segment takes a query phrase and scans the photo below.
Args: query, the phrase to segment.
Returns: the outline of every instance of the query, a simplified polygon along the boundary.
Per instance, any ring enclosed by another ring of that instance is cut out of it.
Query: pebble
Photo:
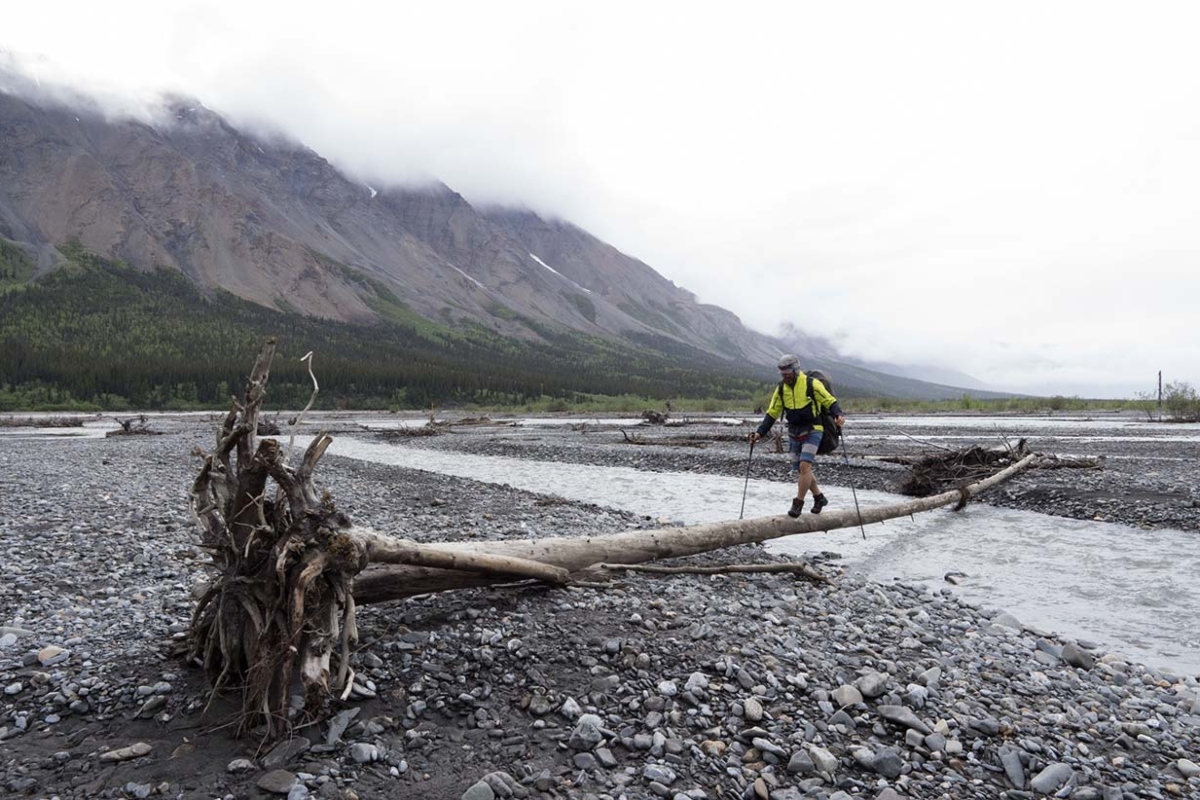
[[[748,698],[743,704],[745,718],[750,722],[756,723],[762,721],[764,712],[761,703],[757,700],[753,698]]]
[[[349,748],[349,753],[354,762],[360,764],[364,764],[373,762],[379,759],[379,752],[377,747],[372,744],[360,742],[356,742]]]
[[[274,794],[288,795],[293,787],[297,785],[298,779],[296,775],[285,770],[271,770],[257,779],[256,786],[266,792]]]
[[[462,800],[494,800],[495,796],[495,792],[489,784],[483,781],[478,781],[470,786],[462,795]]]
[[[128,746],[119,748],[102,753],[99,758],[101,762],[119,762],[138,758],[149,754],[153,750],[152,745],[144,742],[139,742]]]
[[[43,648],[39,651],[37,657],[40,664],[45,667],[59,664],[67,660],[70,656],[70,652],[64,648],[55,645],[51,645]]]
[[[1064,763],[1051,763],[1030,780],[1030,786],[1034,791],[1044,794],[1052,794],[1065,784],[1074,774],[1072,767]]]
[[[880,705],[875,709],[881,717],[900,726],[912,729],[927,735],[933,732],[926,723],[921,720],[912,710],[903,706],[893,705]]]

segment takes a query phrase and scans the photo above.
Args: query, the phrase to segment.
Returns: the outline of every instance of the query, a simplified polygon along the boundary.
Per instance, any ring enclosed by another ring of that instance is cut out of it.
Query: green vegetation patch
[[[488,305],[486,309],[491,316],[501,319],[510,321],[519,319],[521,315],[513,309],[508,306],[498,302],[493,302]]]
[[[976,398],[967,393],[958,398],[942,400],[919,400],[887,397],[839,396],[840,403],[848,413],[959,414],[965,412],[982,415],[1033,415],[1060,412],[1079,414],[1133,410],[1146,411],[1148,407],[1145,401],[1113,399],[1092,399],[1059,396],[1037,397]]]
[[[648,305],[670,318],[676,326],[675,330],[687,330],[689,327],[689,322],[679,309],[679,308],[672,305],[664,305],[655,301],[650,301]]]
[[[309,254],[328,270],[341,276],[346,282],[356,286],[361,293],[365,302],[381,319],[396,325],[420,330],[422,335],[431,338],[457,337],[455,331],[430,322],[418,314],[381,281],[367,274],[325,254],[309,248]]]
[[[632,301],[623,301],[617,304],[620,309],[633,318],[653,328],[666,331],[674,332],[678,330],[671,321],[660,312],[652,310]]]
[[[34,259],[30,257],[22,247],[5,239],[0,239],[0,292],[23,286],[32,277],[36,265]]]
[[[1177,422],[1200,422],[1200,396],[1188,382],[1169,382],[1163,389],[1161,405],[1156,398],[1152,399],[1149,395],[1140,395],[1142,406],[1150,417]]]
[[[563,292],[564,296],[572,303],[583,316],[594,324],[596,320],[596,309],[592,300],[584,295],[576,293],[567,293]]]

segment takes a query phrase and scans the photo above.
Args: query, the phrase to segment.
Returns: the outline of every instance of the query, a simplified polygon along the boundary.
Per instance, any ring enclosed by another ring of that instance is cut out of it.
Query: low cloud
[[[136,2],[102,7],[84,3],[7,9],[0,45],[31,79],[85,89],[110,109],[149,114],[162,90],[189,93],[239,124],[285,131],[372,186],[441,180],[473,202],[515,204],[571,220],[766,334],[785,322],[834,339],[856,357],[949,366],[1000,388],[1045,393],[1128,396],[1162,368],[1170,379],[1200,381],[1200,354],[1188,346],[1200,243],[1200,108],[1179,99],[1198,96],[1200,71],[1190,38],[1200,14],[1189,5],[1157,5],[1131,16],[1119,5],[1068,3],[1037,7],[1037,24],[1030,24],[1025,6],[875,4],[865,10],[777,3],[740,12],[674,3],[583,7],[549,3],[458,3],[434,8],[348,2],[314,12],[283,3],[256,3],[236,10],[218,3],[160,4]]]

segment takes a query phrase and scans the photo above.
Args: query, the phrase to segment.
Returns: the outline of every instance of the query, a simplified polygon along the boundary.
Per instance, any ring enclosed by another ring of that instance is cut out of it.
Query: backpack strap
[[[810,374],[806,374],[806,385],[808,401],[812,404],[814,417],[819,416],[820,410],[817,404],[813,389],[813,378]],[[784,416],[789,409],[786,404],[785,385],[782,380],[777,388],[780,398]]]

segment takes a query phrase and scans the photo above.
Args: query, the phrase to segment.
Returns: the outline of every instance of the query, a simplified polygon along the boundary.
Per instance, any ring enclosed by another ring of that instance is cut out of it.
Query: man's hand
[[[835,423],[840,430],[843,426],[845,421],[845,416],[843,415],[835,418]]]
[[[761,438],[757,431],[749,433],[749,440],[752,444],[757,441]]]

